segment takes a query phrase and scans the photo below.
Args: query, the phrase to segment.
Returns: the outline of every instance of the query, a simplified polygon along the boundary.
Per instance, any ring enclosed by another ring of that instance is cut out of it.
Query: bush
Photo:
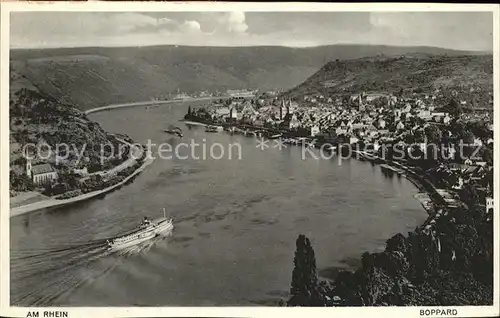
[[[10,186],[11,190],[22,192],[23,191],[30,191],[34,190],[35,187],[31,179],[25,174],[18,174],[11,170],[10,175]]]
[[[79,189],[71,191],[70,191],[58,196],[56,199],[60,200],[72,198],[78,196],[82,194],[82,191]]]
[[[50,184],[46,186],[44,191],[43,192],[44,195],[51,196],[63,194],[70,190],[70,186],[66,183],[57,183],[59,184],[52,185]]]

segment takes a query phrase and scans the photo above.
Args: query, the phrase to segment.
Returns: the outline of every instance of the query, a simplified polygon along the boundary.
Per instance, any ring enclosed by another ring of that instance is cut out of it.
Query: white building
[[[58,179],[58,175],[54,168],[49,164],[39,164],[33,166],[30,159],[27,159],[26,166],[26,173],[32,180],[35,185],[43,185],[48,184]]]
[[[89,176],[87,175],[89,174],[87,168],[88,167],[84,167],[81,169],[73,169],[73,173],[77,174],[83,177]]]
[[[293,114],[291,119],[289,123],[289,128],[292,129],[298,128],[300,125],[300,123],[297,118],[296,114]]]
[[[408,113],[410,112],[412,108],[410,104],[408,103],[405,105],[406,106],[402,108],[401,112],[404,113]]]
[[[429,110],[420,110],[418,113],[418,117],[425,120],[431,118],[432,118],[431,113]]]
[[[342,128],[343,127],[337,127],[335,132],[337,136],[338,135],[342,135],[347,133],[347,130]]]
[[[236,107],[232,107],[230,110],[229,118],[233,119],[237,119],[238,117],[238,111]]]
[[[360,140],[356,137],[351,136],[349,139],[350,144],[354,144],[358,142]]]
[[[452,188],[457,190],[459,189],[462,189],[463,187],[464,181],[463,183],[463,178],[459,177],[457,184],[456,183],[453,187],[452,185]]]
[[[314,125],[311,127],[310,134],[313,137],[320,133],[320,130],[318,125]]]
[[[494,207],[494,201],[492,197],[487,197],[486,200],[486,213],[489,214],[491,213],[492,214]]]
[[[229,107],[225,106],[221,107],[217,107],[215,110],[215,113],[217,117],[225,117],[229,116],[230,111]]]
[[[427,153],[427,142],[420,142],[422,143],[418,143],[418,145],[420,149],[424,155]]]
[[[436,116],[441,117],[445,117],[449,114],[445,112],[432,112],[431,115],[431,117],[435,117]]]
[[[240,90],[227,90],[226,93],[229,96],[235,98],[251,98],[255,97],[256,91],[251,91],[244,89]]]
[[[380,129],[384,129],[386,126],[386,121],[384,119],[380,118],[378,121],[378,126]]]

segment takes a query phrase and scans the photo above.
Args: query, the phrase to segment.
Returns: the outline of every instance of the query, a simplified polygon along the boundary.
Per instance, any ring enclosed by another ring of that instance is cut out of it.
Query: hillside
[[[178,90],[186,92],[205,90],[211,91],[243,88],[272,89],[288,89],[304,81],[326,63],[336,59],[358,58],[378,55],[393,56],[416,52],[428,54],[446,54],[452,56],[464,54],[464,52],[428,47],[401,47],[354,45],[333,45],[311,48],[263,47],[187,47],[167,46],[116,48],[70,48],[11,51],[12,72],[25,79],[35,87],[62,102],[75,105],[82,110],[112,103],[148,100],[153,97],[161,97]]]
[[[88,166],[90,170],[101,170],[100,160],[101,156],[100,150],[103,145],[111,144],[117,147],[119,143],[114,136],[107,133],[96,123],[89,120],[84,113],[68,104],[62,104],[46,94],[30,89],[22,88],[11,95],[11,100],[9,113],[10,121],[10,165],[14,173],[19,175],[23,174],[24,164],[22,149],[26,144],[38,145],[47,144],[49,148],[41,146],[40,150],[48,157],[41,161],[71,167],[79,167]],[[56,155],[65,156],[67,151],[68,151],[66,160],[57,160]],[[35,155],[34,163],[40,161]],[[62,147],[62,152],[58,152],[58,147]],[[68,149],[64,150],[66,144]],[[31,152],[34,148],[29,148]]]
[[[361,92],[372,93],[397,93],[402,91],[408,93],[416,92],[429,93],[435,93],[439,90],[446,95],[453,94],[454,89],[457,93],[458,99],[470,101],[478,107],[488,107],[493,91],[493,60],[491,55],[472,56],[472,55],[453,56],[413,54],[394,58],[380,57],[331,61],[301,84],[285,93],[291,98],[311,94],[321,94],[325,95],[340,94],[356,94]]]

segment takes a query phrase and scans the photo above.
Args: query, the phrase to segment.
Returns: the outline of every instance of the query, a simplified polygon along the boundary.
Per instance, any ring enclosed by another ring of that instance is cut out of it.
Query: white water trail
[[[77,289],[107,274],[124,261],[122,257],[126,257],[149,251],[157,242],[165,239],[172,234],[168,233],[164,235],[160,235],[149,241],[120,251],[110,251],[103,240],[72,246],[62,246],[51,249],[27,250],[15,253],[11,261],[11,304],[15,305],[34,306],[32,305],[45,306],[50,305],[63,297],[67,296]],[[99,260],[105,258],[111,260],[111,264],[97,272],[92,273],[92,264]]]

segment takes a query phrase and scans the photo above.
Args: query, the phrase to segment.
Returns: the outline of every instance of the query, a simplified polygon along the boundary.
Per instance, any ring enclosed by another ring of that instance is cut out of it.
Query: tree
[[[416,130],[414,134],[414,138],[415,142],[423,142],[424,140],[424,134],[422,130]]]
[[[102,166],[99,160],[100,159],[95,158],[91,158],[91,159],[88,166],[88,172],[91,173],[93,173],[102,170]]]
[[[69,172],[65,172],[63,173],[59,173],[59,182],[62,183],[67,184],[70,189],[75,189],[78,187],[79,183],[80,176],[76,174]]]
[[[325,298],[319,291],[319,285],[316,268],[315,253],[308,238],[303,235],[299,235],[296,242],[296,250],[294,260],[294,267],[290,292],[291,296],[288,302],[288,305],[293,306],[325,306]]]
[[[479,201],[479,195],[477,191],[475,186],[469,183],[470,184],[465,185],[461,192],[459,192],[460,199],[464,202],[469,206],[471,206],[478,203]]]
[[[425,128],[425,134],[427,138],[429,143],[439,144],[441,140],[441,132],[439,128],[434,125],[429,125],[429,126]]]
[[[465,130],[462,134],[461,136],[464,144],[473,144],[474,142],[474,135],[471,131],[467,130]]]
[[[462,106],[454,99],[452,98],[446,106],[444,107],[446,111],[448,111],[453,117],[457,118],[462,114],[463,110]]]
[[[402,88],[400,88],[394,95],[397,97],[401,98],[404,94],[404,89]]]
[[[469,130],[476,136],[479,138],[484,140],[493,137],[492,131],[490,131],[486,122],[482,121],[478,121],[474,122],[471,122],[466,125]]]
[[[484,145],[481,149],[480,154],[482,158],[487,164],[492,166],[493,164],[493,149],[488,148],[490,147],[484,147]]]
[[[10,187],[12,190],[19,191],[31,191],[35,188],[33,183],[31,179],[25,174],[18,174],[13,171],[10,171]]]
[[[466,126],[462,121],[454,121],[452,125],[451,126],[450,130],[454,136],[461,136],[465,130]]]
[[[408,144],[411,144],[415,142],[415,135],[410,133],[406,133],[408,134],[405,134],[404,138],[404,142]]]

